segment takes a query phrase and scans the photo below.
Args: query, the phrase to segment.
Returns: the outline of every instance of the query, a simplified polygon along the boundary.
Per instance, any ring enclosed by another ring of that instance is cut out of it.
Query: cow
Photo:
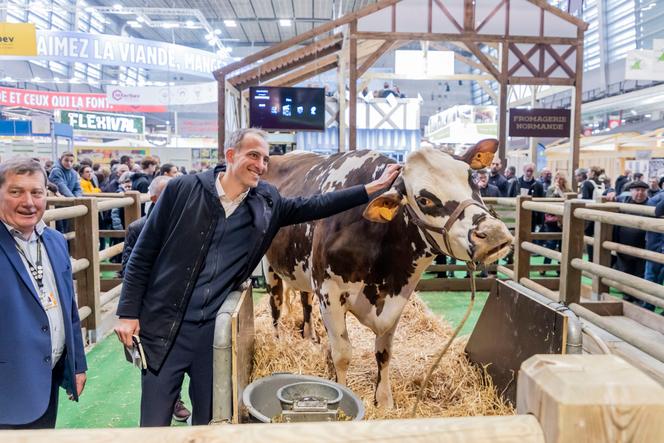
[[[472,178],[472,169],[479,169],[489,164],[498,146],[497,139],[479,141],[461,158],[430,147],[421,148],[409,154],[399,176],[390,189],[364,205],[325,219],[282,228],[266,254],[271,270],[267,277],[273,321],[276,328],[281,306],[281,279],[300,293],[304,309],[304,334],[311,337],[311,303],[313,295],[318,298],[322,319],[328,335],[331,357],[338,383],[346,384],[346,375],[351,356],[351,349],[344,317],[348,311],[375,333],[375,354],[378,370],[373,402],[381,408],[393,408],[393,401],[389,377],[392,338],[402,311],[421,276],[437,255],[445,254],[467,262],[491,263],[508,254],[514,239],[505,225],[493,216],[483,203],[479,191]],[[365,183],[379,176],[388,164],[394,161],[376,151],[358,150],[325,157],[314,153],[296,152],[271,158],[269,170],[263,178],[275,185],[283,196],[307,196]]]

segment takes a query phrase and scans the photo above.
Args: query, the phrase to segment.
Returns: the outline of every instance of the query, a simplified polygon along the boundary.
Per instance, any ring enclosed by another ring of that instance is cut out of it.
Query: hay
[[[367,419],[408,418],[421,384],[436,353],[453,331],[449,325],[430,311],[415,293],[404,310],[394,338],[390,366],[390,376],[395,407],[391,410],[382,410],[374,407],[373,400],[377,368],[374,353],[374,333],[358,322],[352,314],[347,316],[348,333],[352,344],[353,354],[347,377],[348,387],[364,401]],[[490,380],[483,370],[470,364],[463,352],[467,339],[463,337],[454,341],[434,372],[417,411],[417,417],[452,417],[486,415],[505,415],[514,414],[513,408],[501,400]],[[252,380],[278,372],[292,372],[334,379],[333,369],[327,358],[328,342],[316,305],[313,310],[314,327],[322,342],[316,343],[301,338],[301,305],[293,302],[293,312],[280,320],[279,339],[275,338],[267,296],[255,306],[256,342]]]

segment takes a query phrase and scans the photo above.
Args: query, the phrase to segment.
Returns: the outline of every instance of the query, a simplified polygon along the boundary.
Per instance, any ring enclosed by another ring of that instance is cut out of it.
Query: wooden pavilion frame
[[[504,160],[507,140],[508,85],[548,85],[573,87],[571,141],[573,148],[569,160],[570,170],[577,169],[579,162],[583,60],[583,38],[587,23],[550,5],[544,0],[380,0],[373,4],[232,63],[213,73],[218,82],[219,145],[224,146],[227,132],[240,126],[242,109],[246,100],[242,91],[254,85],[290,86],[332,69],[337,69],[339,76],[339,91],[345,91],[347,75],[349,91],[349,149],[356,149],[357,92],[373,77],[367,75],[360,86],[357,82],[382,55],[412,41],[420,41],[435,49],[460,49],[473,55],[469,57],[454,52],[456,59],[479,71],[478,75],[463,74],[459,78],[476,80],[486,92],[499,103],[499,156]],[[345,119],[339,118],[340,142],[345,139]],[[344,116],[345,94],[340,93],[340,115]],[[309,41],[307,45],[276,57],[272,56]],[[499,85],[497,94],[486,80],[496,81]],[[251,69],[246,67],[262,60],[266,61]],[[223,150],[219,148],[219,159],[223,159]]]

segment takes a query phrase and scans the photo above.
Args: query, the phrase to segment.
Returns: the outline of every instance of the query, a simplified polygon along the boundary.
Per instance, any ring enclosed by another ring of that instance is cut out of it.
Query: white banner
[[[117,105],[163,105],[170,106],[203,104],[217,101],[217,82],[207,82],[197,84],[177,86],[149,87],[139,87],[111,86],[107,87],[107,99],[110,104]]]
[[[634,50],[627,53],[626,60],[626,65],[625,78],[632,80],[646,80],[659,81],[664,80],[664,49],[656,50]]]

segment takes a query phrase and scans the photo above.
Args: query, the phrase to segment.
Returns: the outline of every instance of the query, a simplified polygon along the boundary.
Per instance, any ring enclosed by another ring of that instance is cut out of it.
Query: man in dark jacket
[[[624,173],[616,178],[615,183],[615,188],[616,196],[620,195],[622,192],[625,184],[630,180],[631,170],[627,169],[625,169]]]
[[[199,174],[180,177],[170,181],[147,220],[128,262],[117,314],[121,317],[115,333],[126,346],[132,346],[132,335],[140,333],[149,368],[142,374],[141,426],[168,426],[184,373],[188,373],[191,380],[190,395],[193,406],[192,424],[208,424],[212,415],[212,346],[216,314],[227,295],[248,279],[281,227],[327,217],[367,202],[370,194],[389,187],[398,174],[400,166],[390,165],[379,179],[367,184],[305,198],[283,198],[274,186],[259,180],[269,163],[269,150],[264,131],[251,128],[237,131],[230,136],[225,151],[226,164]]]
[[[625,245],[644,249],[646,245],[646,231],[640,229],[615,225],[613,232],[613,241]],[[622,253],[617,253],[616,261],[613,268],[640,278],[644,278],[646,264],[646,260]],[[619,202],[643,205],[647,204],[647,196],[648,184],[642,181],[632,181],[628,189],[630,195],[619,200]],[[654,306],[629,295],[625,294],[623,298],[628,301],[654,311]]]
[[[508,180],[500,173],[502,166],[501,159],[495,156],[490,166],[490,173],[488,183],[498,188],[501,197],[507,197],[508,189]]]
[[[492,185],[489,181],[489,177],[486,170],[478,170],[477,173],[477,184],[480,191],[480,195],[483,197],[501,197],[498,187]]]

